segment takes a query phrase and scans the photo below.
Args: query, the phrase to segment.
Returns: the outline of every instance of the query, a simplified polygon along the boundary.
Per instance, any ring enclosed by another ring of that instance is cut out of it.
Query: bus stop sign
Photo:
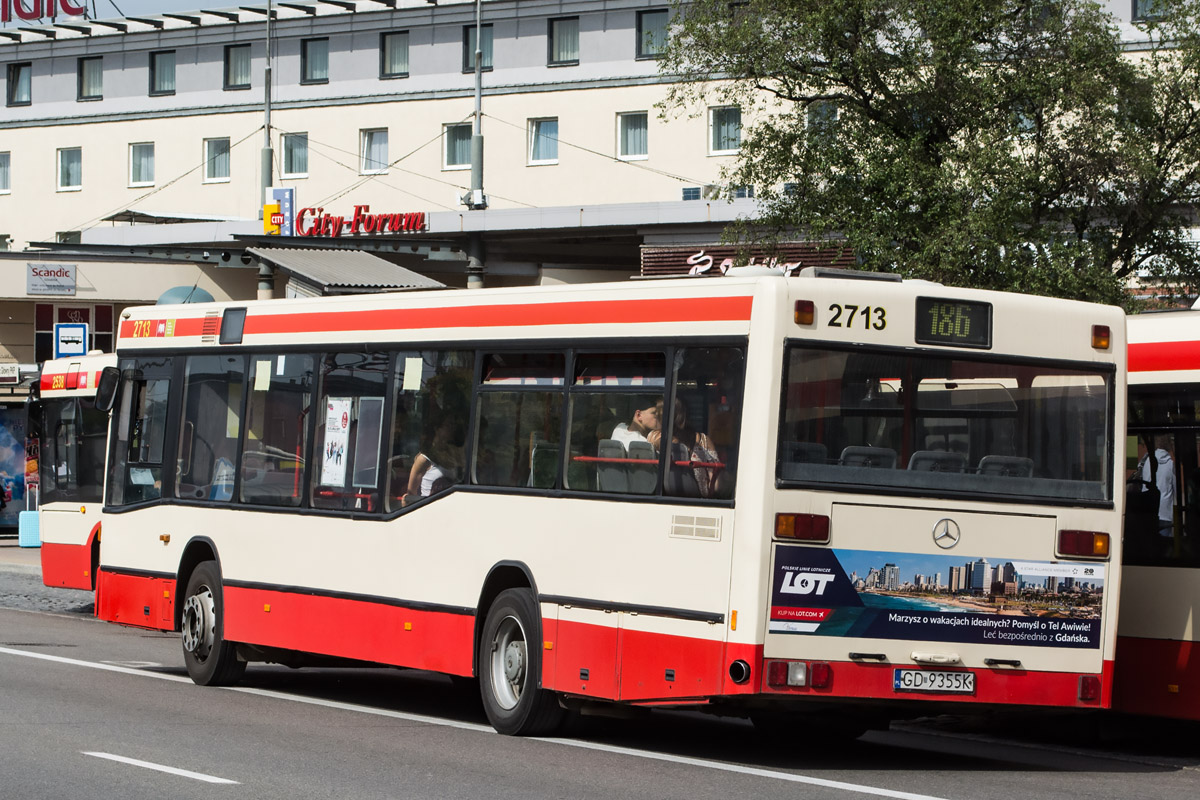
[[[56,358],[86,355],[88,347],[88,325],[84,323],[56,323],[54,327],[54,357]]]

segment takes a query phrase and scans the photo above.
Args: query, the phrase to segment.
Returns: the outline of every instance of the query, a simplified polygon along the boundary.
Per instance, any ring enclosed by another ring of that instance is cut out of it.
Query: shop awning
[[[246,251],[264,262],[318,289],[325,294],[332,294],[404,290],[445,289],[445,284],[366,252],[352,250],[330,249],[250,247]]]

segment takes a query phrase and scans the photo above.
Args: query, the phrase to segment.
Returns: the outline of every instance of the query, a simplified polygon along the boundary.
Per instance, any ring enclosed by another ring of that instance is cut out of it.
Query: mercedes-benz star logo
[[[951,519],[943,518],[934,524],[933,533],[933,539],[936,545],[943,549],[949,549],[957,545],[961,538],[961,531],[959,525]]]

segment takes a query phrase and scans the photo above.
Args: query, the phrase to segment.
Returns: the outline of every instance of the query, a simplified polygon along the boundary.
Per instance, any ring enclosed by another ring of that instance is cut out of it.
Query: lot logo
[[[817,595],[823,595],[826,587],[836,577],[831,573],[824,574],[809,572],[786,572],[780,590],[782,594]]]

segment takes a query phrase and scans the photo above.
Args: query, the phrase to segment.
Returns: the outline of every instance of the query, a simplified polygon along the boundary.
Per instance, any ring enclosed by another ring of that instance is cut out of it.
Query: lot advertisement
[[[1075,648],[1098,648],[1100,644],[1104,564],[954,557],[880,551],[842,550],[776,545],[769,627],[770,633],[884,639]]]

